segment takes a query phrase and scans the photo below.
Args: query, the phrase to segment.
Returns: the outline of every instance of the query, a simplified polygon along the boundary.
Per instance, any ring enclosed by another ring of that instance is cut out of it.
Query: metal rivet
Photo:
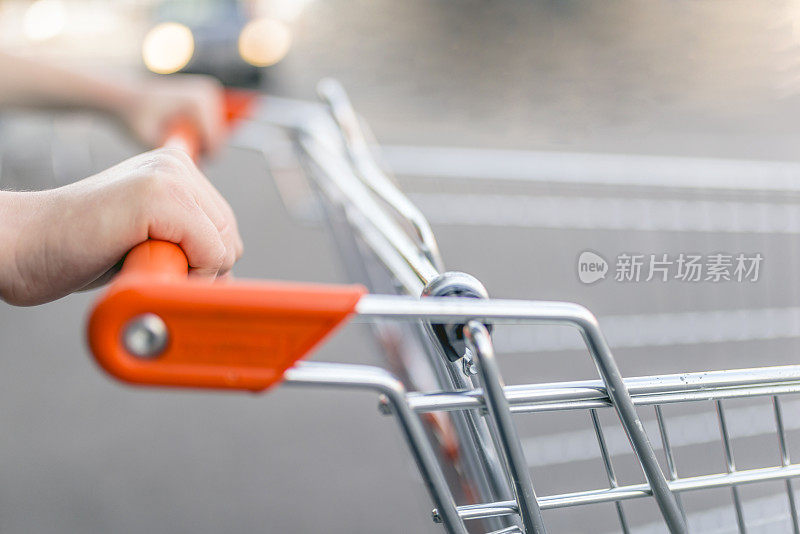
[[[146,313],[133,318],[127,325],[123,334],[123,345],[128,352],[137,357],[148,359],[154,358],[160,355],[166,349],[169,337],[167,328],[164,322],[159,316],[152,313]]]

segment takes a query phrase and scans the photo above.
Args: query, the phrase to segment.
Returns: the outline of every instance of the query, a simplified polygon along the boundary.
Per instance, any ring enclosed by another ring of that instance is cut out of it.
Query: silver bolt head
[[[151,313],[146,313],[133,318],[126,326],[123,333],[123,345],[129,353],[139,358],[146,359],[156,358],[163,353],[167,346],[169,338],[167,327],[163,320],[158,315]]]
[[[462,369],[465,376],[469,377],[477,375],[478,372],[476,363],[473,358],[470,350],[467,348],[465,351],[464,357],[462,359]]]

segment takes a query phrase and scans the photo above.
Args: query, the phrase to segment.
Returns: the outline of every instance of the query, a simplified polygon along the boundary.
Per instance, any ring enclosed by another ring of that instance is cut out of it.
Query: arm
[[[220,84],[212,78],[203,76],[183,76],[155,77],[135,80],[91,74],[46,62],[15,55],[0,50],[0,106],[84,108],[106,112],[122,120],[144,144],[153,148],[161,143],[165,124],[177,115],[190,117],[198,124],[205,149],[213,150],[219,145],[223,131],[222,94]]]
[[[38,192],[0,192],[0,298],[12,304],[31,305],[46,302],[92,285],[119,262],[132,247],[150,238],[174,242],[180,245],[189,260],[190,275],[208,278],[225,275],[242,253],[242,243],[231,208],[184,152],[176,150],[162,149],[139,155],[94,176],[54,190]]]
[[[116,83],[48,63],[10,54],[0,50],[0,72],[5,73],[0,78],[0,105],[9,106],[44,107],[78,107],[93,108],[114,113],[132,102],[132,91]]]

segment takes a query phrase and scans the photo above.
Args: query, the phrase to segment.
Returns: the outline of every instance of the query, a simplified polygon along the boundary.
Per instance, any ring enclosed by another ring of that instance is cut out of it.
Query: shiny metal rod
[[[603,461],[609,483],[611,488],[615,488],[619,486],[612,460],[607,447],[604,434],[602,428],[596,409],[591,409],[589,413]],[[616,501],[615,505],[621,529],[624,534],[629,534],[629,528],[621,501]]]
[[[715,403],[723,446],[723,450],[726,467],[729,473],[736,473],[736,468],[731,441],[724,409],[723,405],[721,400],[717,400]],[[737,486],[731,486],[731,493],[737,520],[737,523],[740,534],[745,534],[746,528],[741,499]]]
[[[784,467],[788,466],[791,462],[789,451],[787,445],[786,433],[783,418],[783,412],[780,398],[776,396],[773,399],[773,406],[776,425],[781,463]],[[785,483],[792,523],[792,532],[795,534],[800,534],[800,525],[798,522],[798,513],[791,479],[787,479]]]
[[[346,214],[354,210],[360,213],[363,224],[382,234],[394,250],[403,257],[409,267],[419,278],[424,285],[434,279],[439,273],[426,254],[385,210],[364,183],[353,175],[349,162],[330,145],[304,133],[298,136],[298,145],[330,183],[326,184],[324,180],[319,180],[320,187],[345,209]],[[364,229],[354,226],[359,233]]]
[[[495,300],[444,298],[431,297],[420,300],[402,297],[366,295],[357,304],[357,314],[363,318],[390,318],[412,320],[442,321],[471,319],[482,322],[502,321],[507,322],[543,324],[565,324],[575,326],[580,332],[604,384],[609,398],[617,413],[637,457],[670,532],[676,534],[687,532],[687,527],[676,498],[669,487],[647,435],[636,412],[635,407],[612,354],[602,334],[598,321],[588,309],[576,304],[556,302]]]
[[[392,407],[427,488],[449,534],[468,534],[463,521],[458,514],[452,494],[419,417],[407,406],[405,386],[389,372],[380,368],[361,365],[308,362],[301,362],[285,372],[284,379],[287,384],[299,385],[330,386],[373,390],[383,395]]]
[[[800,464],[792,464],[785,467],[772,467],[685,478],[669,482],[670,489],[677,493],[689,491],[731,487],[735,485],[781,480],[800,477]],[[539,497],[538,501],[542,510],[549,510],[591,504],[608,503],[652,496],[652,491],[647,483],[610,488]],[[463,519],[471,520],[503,514],[517,514],[516,502],[512,501],[498,502],[458,507],[458,512]]]
[[[625,378],[624,381],[635,405],[639,406],[665,403],[761,396],[800,392],[800,365],[748,369],[734,369],[718,371]],[[603,382],[599,380],[515,385],[504,387],[504,391],[513,412],[518,413],[572,409],[586,409],[611,407]],[[455,392],[409,393],[409,404],[416,412],[445,411],[468,409],[478,409],[483,407],[483,392],[479,390]]]
[[[329,78],[319,81],[318,92],[327,103],[341,134],[345,149],[356,171],[364,183],[411,225],[416,233],[422,248],[432,263],[440,272],[444,271],[444,264],[431,226],[422,213],[390,179],[373,158],[357,116],[343,87],[337,80]]]
[[[478,364],[478,373],[481,379],[489,415],[496,429],[501,449],[507,463],[512,484],[525,530],[529,534],[544,534],[546,529],[536,497],[528,467],[511,413],[503,391],[503,383],[488,330],[481,322],[471,321],[464,328],[464,337]]]

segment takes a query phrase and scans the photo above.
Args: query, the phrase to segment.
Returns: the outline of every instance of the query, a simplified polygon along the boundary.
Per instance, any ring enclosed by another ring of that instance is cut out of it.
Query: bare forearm
[[[66,68],[55,64],[19,56],[0,50],[0,70],[3,74],[0,78],[0,106],[47,107],[74,107],[98,109],[103,111],[116,113],[134,100],[134,95],[123,83],[115,82],[109,77],[93,76],[75,69]]]
[[[19,278],[17,261],[20,248],[19,244],[22,237],[22,229],[26,228],[44,200],[39,192],[22,192],[0,191],[0,300],[14,301],[14,292],[19,292],[19,285],[10,282]]]
[[[182,115],[196,122],[201,134],[204,149],[212,151],[221,143],[223,108],[222,91],[220,83],[211,77],[191,75],[179,75],[166,78],[136,78],[90,74],[51,63],[19,56],[0,50],[0,109],[11,106],[24,107],[61,107],[94,109],[109,113],[121,119],[145,145],[152,147],[162,142],[165,123],[177,115]]]

